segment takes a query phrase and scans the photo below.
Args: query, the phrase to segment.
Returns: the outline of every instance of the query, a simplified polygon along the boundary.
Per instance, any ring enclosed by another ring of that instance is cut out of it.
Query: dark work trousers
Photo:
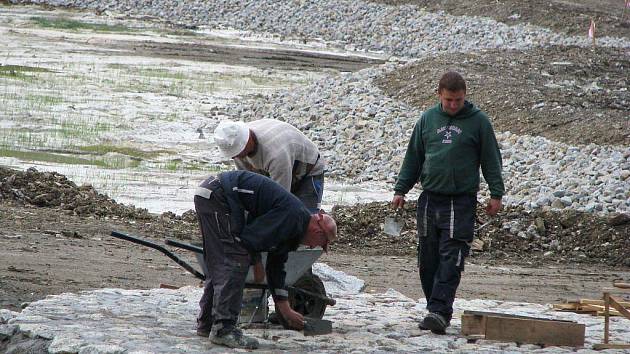
[[[474,225],[476,206],[476,195],[443,195],[424,191],[419,197],[417,206],[418,248],[418,264],[421,283],[427,302],[427,309],[431,312],[439,313],[450,321],[453,311],[452,307],[464,267],[464,262],[469,253],[470,247],[474,234]]]
[[[323,195],[324,181],[324,174],[312,176],[307,176],[300,180],[294,191],[292,193],[301,200],[311,213],[315,213],[319,211],[321,207],[321,203]]]
[[[204,257],[208,270],[203,294],[199,303],[200,311],[197,321],[198,329],[205,330],[211,330],[212,323],[225,322],[230,326],[236,323],[241,309],[243,292],[246,277],[250,263],[249,253],[240,244],[236,242],[231,234],[229,208],[218,179],[212,182],[203,184],[212,192],[206,198],[197,194],[194,198],[195,209],[198,216],[201,231],[203,238],[203,247]]]

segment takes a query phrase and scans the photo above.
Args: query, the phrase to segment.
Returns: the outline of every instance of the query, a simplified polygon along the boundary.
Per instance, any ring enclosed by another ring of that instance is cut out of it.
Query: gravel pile
[[[106,195],[98,193],[91,185],[78,186],[63,175],[55,172],[39,172],[34,168],[30,168],[24,172],[6,168],[0,166],[0,200],[8,200],[23,204],[28,204],[43,207],[57,208],[68,211],[76,215],[85,216],[91,215],[106,216],[131,217],[139,219],[148,219],[152,217],[147,210],[125,205],[118,203]]]
[[[248,121],[265,117],[287,121],[303,131],[319,145],[329,165],[328,174],[333,177],[350,179],[356,182],[378,180],[393,182],[398,173],[411,131],[422,112],[385,95],[372,84],[372,80],[396,66],[392,63],[377,68],[367,69],[338,78],[321,80],[309,86],[273,94],[264,100],[256,99],[241,102],[227,110],[232,119]],[[630,212],[630,147],[609,147],[592,144],[579,147],[551,141],[542,137],[520,136],[506,132],[496,134],[502,150],[507,194],[505,200],[506,204],[523,206],[528,209],[545,208],[563,209],[568,208],[591,212]],[[487,197],[487,189],[482,187],[482,196]]]
[[[269,34],[292,39],[322,39],[348,49],[379,51],[401,57],[415,57],[446,51],[467,51],[485,48],[529,48],[533,46],[554,44],[587,46],[591,44],[586,37],[567,37],[536,26],[526,25],[509,26],[491,19],[461,16],[427,12],[415,6],[394,6],[358,1],[315,0],[285,1],[274,0],[162,1],[138,0],[46,0],[26,1],[10,0],[11,3],[29,3],[66,6],[147,16],[153,16],[188,25],[207,25],[213,27],[223,27]],[[630,42],[624,39],[604,37],[598,39],[599,45],[630,47]]]
[[[612,214],[605,216],[568,209],[560,210],[539,210],[529,211],[522,207],[509,207],[490,221],[483,211],[483,205],[478,205],[477,214],[478,219],[489,223],[478,231],[477,238],[473,244],[473,258],[490,263],[501,263],[507,261],[530,265],[537,265],[541,262],[564,262],[603,263],[615,266],[630,266],[628,255],[630,248],[630,240],[627,236],[630,232],[630,214]],[[417,244],[415,202],[410,200],[405,206],[402,216],[404,227],[399,236],[390,236],[383,232],[384,216],[391,215],[391,208],[388,203],[376,202],[365,204],[359,208],[351,206],[336,206],[333,211],[334,216],[338,223],[339,240],[332,246],[335,252],[352,254],[412,256],[416,255]]]

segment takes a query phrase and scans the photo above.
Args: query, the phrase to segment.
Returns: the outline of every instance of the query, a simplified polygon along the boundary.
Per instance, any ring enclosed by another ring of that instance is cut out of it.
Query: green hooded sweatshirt
[[[491,124],[487,116],[470,102],[466,101],[463,108],[453,117],[444,112],[440,103],[426,111],[416,123],[406,153],[394,190],[396,195],[405,195],[419,179],[424,190],[445,195],[476,194],[479,189],[479,166],[488,184],[492,198],[500,199],[504,193],[504,186],[501,173],[502,163],[499,147]]]

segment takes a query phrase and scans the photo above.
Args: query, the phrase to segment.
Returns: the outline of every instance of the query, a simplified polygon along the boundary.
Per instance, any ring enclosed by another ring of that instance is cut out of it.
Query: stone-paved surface
[[[195,336],[194,319],[197,312],[197,302],[202,292],[201,288],[186,287],[176,290],[158,289],[140,290],[103,289],[76,294],[68,293],[52,296],[31,304],[20,313],[0,309],[0,337],[23,335],[50,339],[49,353],[198,353],[226,352],[226,348],[214,346],[208,339]],[[491,311],[512,314],[577,321],[586,325],[586,349],[601,341],[604,318],[550,311],[549,306],[488,300],[458,300],[455,305],[457,312],[446,335],[442,336],[419,330],[416,320],[425,314],[425,300],[414,301],[393,290],[378,294],[356,293],[357,289],[351,286],[349,290],[336,293],[337,305],[328,308],[325,318],[333,321],[333,333],[325,336],[305,337],[302,333],[284,330],[278,327],[245,330],[259,339],[262,351],[287,352],[351,353],[378,352],[469,352],[474,351],[497,352],[567,352],[573,349],[556,347],[544,348],[534,345],[522,345],[485,341],[470,343],[459,335],[461,323],[458,315],[465,310]],[[613,318],[611,324],[612,338],[619,340],[630,337],[630,326],[627,319]],[[345,276],[337,271],[330,280],[337,281]],[[583,348],[580,352],[591,351]]]

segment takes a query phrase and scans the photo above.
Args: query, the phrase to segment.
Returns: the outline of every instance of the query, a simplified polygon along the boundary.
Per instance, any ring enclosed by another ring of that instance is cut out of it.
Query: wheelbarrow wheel
[[[292,309],[306,317],[321,319],[324,315],[327,304],[322,299],[292,290],[289,290],[289,303]],[[294,283],[293,287],[315,294],[325,297],[326,295],[326,291],[322,280],[316,275],[309,271],[300,278]]]

